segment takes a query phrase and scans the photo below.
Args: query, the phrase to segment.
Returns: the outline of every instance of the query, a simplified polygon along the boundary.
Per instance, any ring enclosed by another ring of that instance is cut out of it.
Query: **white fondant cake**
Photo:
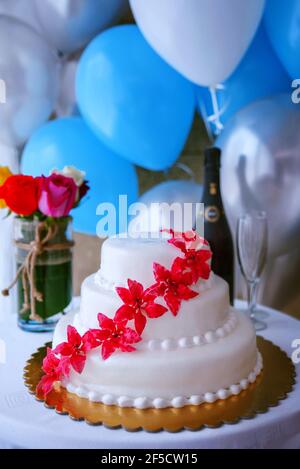
[[[155,319],[148,318],[141,341],[135,344],[136,350],[132,353],[117,351],[104,361],[97,347],[88,353],[82,374],[71,369],[69,377],[64,379],[63,384],[71,392],[83,397],[109,405],[130,406],[141,408],[153,407],[160,408],[171,406],[180,407],[189,404],[198,405],[203,402],[212,402],[218,399],[224,399],[233,394],[237,394],[255,380],[262,367],[262,362],[256,346],[256,338],[254,329],[247,317],[230,307],[227,282],[211,272],[208,280],[200,279],[191,288],[199,295],[187,301],[182,301],[176,317],[169,311]],[[158,263],[169,269],[176,257],[183,257],[183,253],[160,237],[156,239],[111,238],[105,241],[102,248],[101,265],[99,272],[89,277],[83,282],[80,309],[62,319],[57,326],[54,334],[53,347],[66,340],[66,329],[69,324],[73,325],[81,335],[90,329],[99,327],[97,316],[100,311],[111,319],[123,302],[114,288],[119,287],[127,287],[127,279],[139,281],[146,289],[155,283],[153,275],[153,262]],[[164,298],[159,296],[155,302],[166,306]]]

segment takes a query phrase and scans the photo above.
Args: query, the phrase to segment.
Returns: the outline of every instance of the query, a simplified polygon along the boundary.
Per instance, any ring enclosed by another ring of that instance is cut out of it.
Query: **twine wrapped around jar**
[[[68,249],[74,246],[74,242],[70,240],[66,240],[62,242],[54,244],[48,244],[56,236],[58,229],[58,225],[54,223],[49,224],[45,222],[39,222],[35,229],[35,239],[29,243],[15,241],[16,246],[21,249],[28,252],[24,261],[19,268],[13,281],[7,288],[2,291],[3,296],[8,296],[11,289],[17,282],[20,276],[22,276],[22,284],[24,292],[24,300],[21,313],[30,310],[30,320],[41,322],[44,320],[36,313],[36,301],[43,302],[43,294],[37,290],[35,283],[35,268],[38,256],[39,256],[46,251],[59,251]]]

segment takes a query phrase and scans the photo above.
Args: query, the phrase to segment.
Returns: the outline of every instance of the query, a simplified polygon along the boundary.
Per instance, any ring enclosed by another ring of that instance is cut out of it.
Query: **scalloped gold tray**
[[[263,357],[264,369],[257,379],[247,390],[243,391],[237,396],[233,396],[225,400],[219,400],[211,404],[205,403],[198,406],[187,406],[182,408],[152,409],[141,410],[130,408],[123,408],[116,406],[109,406],[99,403],[94,403],[69,392],[64,387],[58,386],[49,393],[45,399],[40,395],[36,394],[36,387],[43,374],[41,369],[42,361],[46,353],[47,344],[36,351],[27,362],[24,374],[25,383],[30,393],[34,394],[39,401],[44,401],[45,406],[55,410],[60,414],[68,414],[73,420],[85,420],[88,424],[95,425],[102,424],[106,427],[114,429],[122,427],[129,431],[143,430],[153,432],[164,430],[170,432],[177,432],[184,429],[193,431],[208,427],[215,428],[225,424],[233,424],[245,419],[253,418],[256,414],[267,412],[269,408],[278,405],[279,401],[286,398],[288,393],[292,390],[295,379],[295,367],[285,352],[273,343],[258,336],[258,347]]]

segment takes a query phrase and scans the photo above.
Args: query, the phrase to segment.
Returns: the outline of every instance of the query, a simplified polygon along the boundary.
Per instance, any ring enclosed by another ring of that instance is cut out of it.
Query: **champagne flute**
[[[262,211],[252,211],[239,218],[237,225],[237,234],[236,239],[238,259],[241,271],[247,283],[248,301],[248,309],[249,315],[254,324],[256,330],[264,330],[267,325],[263,322],[258,320],[256,314],[256,305],[258,288],[262,272],[265,264],[267,252],[267,220],[266,213]]]

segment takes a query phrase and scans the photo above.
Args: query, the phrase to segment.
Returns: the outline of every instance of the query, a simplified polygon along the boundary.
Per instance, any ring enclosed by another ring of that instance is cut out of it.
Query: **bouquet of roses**
[[[34,177],[20,174],[14,176],[7,167],[0,167],[0,208],[8,208],[9,212],[16,215],[15,244],[17,248],[17,273],[15,278],[9,286],[2,291],[3,295],[7,296],[11,288],[18,282],[19,302],[19,326],[27,330],[30,321],[39,323],[38,327],[34,325],[32,330],[49,330],[49,318],[58,314],[70,303],[72,296],[71,264],[72,260],[71,248],[74,244],[68,229],[71,218],[70,213],[72,209],[78,206],[90,188],[85,178],[85,173],[71,166],[65,166],[62,171],[52,170],[49,176]],[[40,324],[44,322],[48,323],[43,329]]]
[[[7,207],[10,211],[18,216],[32,219],[36,217],[41,220],[45,220],[50,217],[55,219],[68,216],[71,210],[77,206],[88,191],[89,187],[85,178],[85,173],[71,166],[67,166],[61,171],[54,169],[48,177],[43,176],[39,177],[35,177],[23,175],[12,175],[7,167],[0,167],[0,208]]]

